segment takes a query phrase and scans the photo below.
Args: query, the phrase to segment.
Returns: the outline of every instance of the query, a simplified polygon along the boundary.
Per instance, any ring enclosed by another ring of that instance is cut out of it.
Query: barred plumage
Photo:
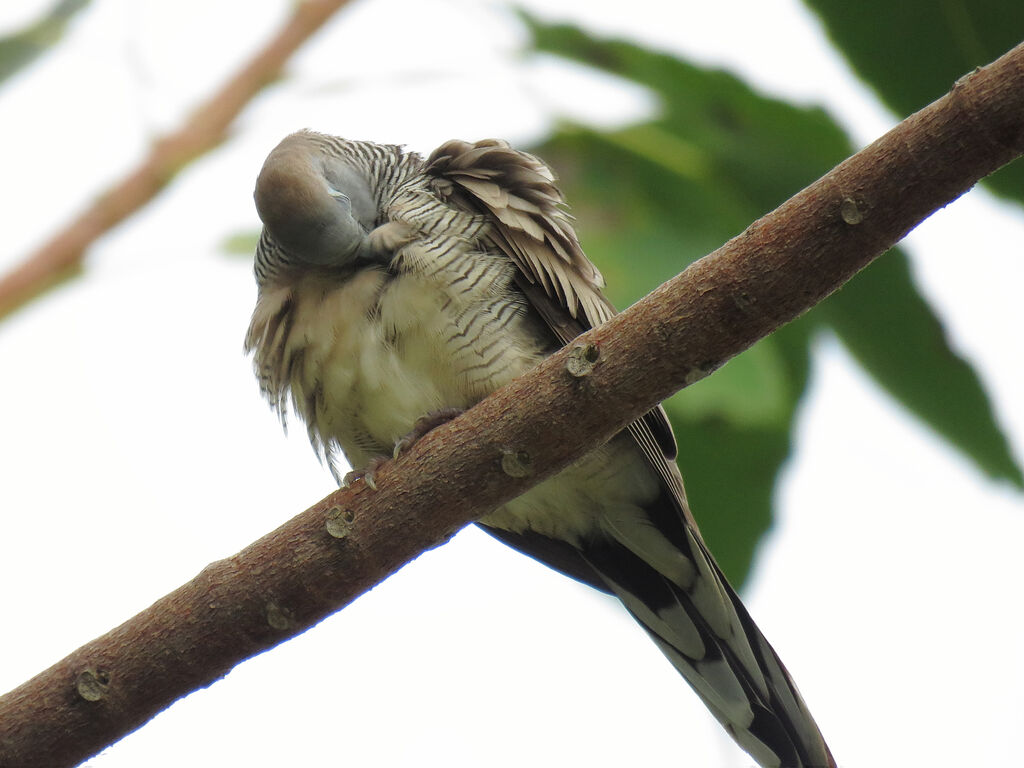
[[[539,160],[496,140],[446,143],[426,159],[395,146],[351,141],[306,131],[288,137],[271,153],[257,183],[256,201],[264,226],[254,265],[260,293],[246,341],[263,391],[283,418],[288,399],[306,424],[312,444],[333,468],[338,449],[356,468],[389,451],[419,417],[446,409],[469,407],[615,311],[602,294],[603,279],[582,252],[551,171]],[[675,458],[675,443],[663,411],[659,407],[581,461],[479,521],[484,530],[571,576],[618,597],[734,738],[763,766],[832,766],[833,759],[792,680],[707,551],[687,505]]]

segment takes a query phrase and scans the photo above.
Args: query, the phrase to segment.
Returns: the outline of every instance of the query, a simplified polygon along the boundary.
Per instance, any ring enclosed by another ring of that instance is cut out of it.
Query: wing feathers
[[[472,144],[461,141],[450,141],[438,148],[427,160],[426,171],[438,180],[438,194],[465,208],[489,213],[498,223],[491,235],[495,245],[507,254],[530,280],[539,284],[562,304],[572,317],[582,319],[588,328],[612,316],[613,309],[601,293],[603,278],[582,252],[550,170],[538,158],[512,149],[504,142],[486,140]]]

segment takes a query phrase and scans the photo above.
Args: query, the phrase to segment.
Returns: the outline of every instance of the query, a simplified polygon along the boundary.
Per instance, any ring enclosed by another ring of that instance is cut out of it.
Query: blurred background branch
[[[151,201],[186,165],[222,142],[235,118],[263,87],[276,79],[292,54],[350,0],[304,0],[296,5],[287,23],[212,95],[188,116],[180,128],[156,141],[147,157],[127,176],[97,196],[94,202],[12,270],[0,278],[0,320],[39,293],[61,282],[78,269],[88,247],[97,239]],[[56,41],[70,15],[84,6],[88,0],[64,0],[44,19],[23,32],[0,41],[0,80],[16,71],[41,53],[46,43]]]

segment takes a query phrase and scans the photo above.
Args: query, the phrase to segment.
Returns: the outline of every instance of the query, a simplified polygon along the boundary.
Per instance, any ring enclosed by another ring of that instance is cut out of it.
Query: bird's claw
[[[462,414],[464,410],[460,408],[450,407],[431,412],[417,419],[409,433],[395,442],[392,457],[397,460],[401,453],[409,449],[424,436],[432,430]]]
[[[387,457],[381,456],[373,458],[369,461],[366,467],[357,470],[353,470],[345,474],[342,480],[343,486],[347,488],[359,480],[362,479],[371,490],[376,491],[377,487],[375,479],[375,472],[380,466],[388,461]]]
[[[383,456],[378,456],[371,459],[364,468],[353,470],[345,474],[342,479],[342,485],[347,488],[361,479],[372,490],[377,491],[375,472],[390,459],[398,459],[401,453],[412,447],[416,442],[433,429],[463,413],[463,409],[457,408],[444,408],[429,413],[417,419],[409,433],[395,442],[391,457]]]

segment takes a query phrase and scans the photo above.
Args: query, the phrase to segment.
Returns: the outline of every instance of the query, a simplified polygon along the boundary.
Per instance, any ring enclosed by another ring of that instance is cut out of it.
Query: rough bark
[[[594,448],[666,396],[701,377],[830,294],[932,212],[953,201],[980,179],[1024,152],[1024,45],[957,82],[951,93],[915,115],[628,310],[589,333],[457,419],[427,435],[397,461],[376,471],[377,492],[360,483],[331,495],[234,556],[211,564],[197,577],[113,631],[87,645],[0,699],[0,766],[71,766],[136,728],[178,698],[221,677],[242,660],[304,631],[473,519],[520,493]]]

